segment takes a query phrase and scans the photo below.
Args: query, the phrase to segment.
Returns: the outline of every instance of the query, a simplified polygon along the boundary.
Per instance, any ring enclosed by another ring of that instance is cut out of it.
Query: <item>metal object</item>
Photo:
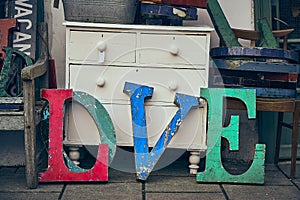
[[[133,23],[136,11],[136,1],[132,0],[96,0],[98,1],[92,0],[78,0],[74,2],[74,0],[62,0],[64,7],[65,19],[68,21],[94,22],[109,23],[129,23],[129,24]]]

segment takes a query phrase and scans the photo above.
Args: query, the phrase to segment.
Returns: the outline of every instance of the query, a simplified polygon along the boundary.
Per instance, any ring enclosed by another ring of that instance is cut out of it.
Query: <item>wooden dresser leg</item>
[[[79,165],[80,164],[79,160],[80,156],[79,148],[80,150],[79,146],[70,146],[69,149],[70,150],[69,155],[70,160],[72,160],[75,165]]]
[[[197,174],[199,166],[200,158],[200,152],[198,151],[191,151],[190,154],[189,160],[190,164],[189,166],[190,170],[190,174]]]

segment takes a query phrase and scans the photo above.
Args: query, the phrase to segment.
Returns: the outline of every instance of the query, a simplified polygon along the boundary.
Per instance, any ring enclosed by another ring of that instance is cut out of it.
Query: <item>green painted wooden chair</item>
[[[276,30],[272,31],[265,17],[257,22],[258,27],[259,31],[251,30],[237,29],[231,28],[221,7],[217,0],[207,0],[207,10],[210,16],[216,30],[221,41],[221,46],[232,47],[242,47],[238,40],[238,38],[247,40],[251,40],[251,44],[250,46],[254,47],[258,42],[260,47],[273,48],[279,48],[276,37],[284,37],[284,49],[287,49],[287,38],[288,34],[294,31],[294,29]]]
[[[210,85],[218,87],[222,86],[253,87],[257,89],[258,96],[265,97],[295,97],[297,84],[298,68],[293,65],[299,63],[299,53],[287,50],[287,39],[288,35],[294,29],[278,30],[272,31],[266,19],[258,20],[258,30],[249,30],[235,29],[231,28],[217,0],[207,0],[207,9],[216,30],[220,39],[220,47],[210,49],[210,56],[214,61],[215,67],[211,71],[213,76],[210,80]],[[250,47],[245,47],[239,42],[239,38],[243,39],[250,40]],[[276,37],[284,37],[283,49],[279,48]]]

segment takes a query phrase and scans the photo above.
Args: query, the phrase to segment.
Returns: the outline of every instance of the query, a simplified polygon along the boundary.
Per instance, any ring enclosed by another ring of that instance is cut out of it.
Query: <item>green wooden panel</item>
[[[207,10],[208,12],[220,39],[223,44],[228,47],[241,46],[234,34],[227,20],[225,15],[222,10],[217,0],[207,0]]]
[[[274,48],[278,48],[277,42],[272,32],[272,29],[269,24],[266,18],[263,18],[257,22],[258,24],[258,28],[260,32],[260,46],[263,47]]]
[[[271,24],[272,20],[271,7],[271,0],[254,0],[254,7],[255,21],[265,18],[266,18],[268,23]],[[256,27],[257,29],[259,28],[257,27]]]

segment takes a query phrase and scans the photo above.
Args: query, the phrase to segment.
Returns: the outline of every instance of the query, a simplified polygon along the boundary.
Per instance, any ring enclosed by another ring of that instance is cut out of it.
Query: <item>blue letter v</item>
[[[141,180],[146,180],[174,135],[191,108],[197,108],[199,105],[197,96],[195,97],[177,93],[174,102],[179,108],[169,124],[160,137],[156,144],[149,153],[148,144],[146,121],[145,111],[144,104],[145,99],[152,98],[153,88],[147,86],[131,83],[125,82],[124,92],[130,96],[131,106],[132,123],[133,131],[134,142],[135,160],[135,164],[136,168],[137,178]]]

